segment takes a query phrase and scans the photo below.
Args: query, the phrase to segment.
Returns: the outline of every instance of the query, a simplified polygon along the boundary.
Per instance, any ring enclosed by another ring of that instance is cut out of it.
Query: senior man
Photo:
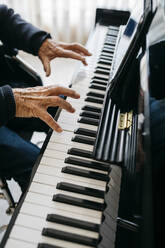
[[[0,74],[0,153],[0,178],[10,179],[13,178],[20,186],[23,193],[26,189],[30,178],[31,172],[40,150],[37,146],[21,138],[12,128],[14,122],[17,122],[17,118],[33,118],[33,120],[39,117],[41,121],[37,120],[37,126],[40,131],[40,125],[44,126],[43,130],[48,128],[48,126],[58,132],[62,131],[61,127],[54,120],[47,110],[50,107],[54,107],[58,106],[72,113],[76,110],[70,105],[70,103],[58,96],[61,95],[68,96],[76,99],[80,97],[75,91],[63,87],[51,86],[41,86],[23,89],[21,87],[13,89],[8,85],[1,84],[1,75],[5,72],[1,69]],[[75,43],[68,44],[54,41],[49,33],[39,29],[22,19],[19,15],[14,13],[14,10],[9,8],[5,5],[0,5],[0,40],[9,48],[15,48],[32,54],[39,57],[43,65],[46,75],[49,76],[51,72],[50,61],[57,57],[62,57],[80,60],[85,65],[87,65],[85,57],[91,55],[86,48],[79,44]]]

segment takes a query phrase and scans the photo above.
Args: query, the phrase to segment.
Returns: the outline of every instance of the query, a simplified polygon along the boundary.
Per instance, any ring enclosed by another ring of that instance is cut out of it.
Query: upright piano
[[[73,78],[71,85],[81,96],[80,100],[67,99],[76,109],[76,113],[72,115],[63,110],[59,110],[55,118],[64,130],[61,134],[50,130],[45,141],[38,159],[34,168],[28,190],[19,202],[0,247],[11,248],[92,248],[149,247],[155,247],[152,200],[152,173],[150,157],[149,95],[148,86],[149,81],[148,52],[146,35],[156,10],[155,1],[147,0],[143,5],[138,1],[136,7],[133,12],[102,9],[96,9],[96,23],[90,35],[86,46],[93,55],[87,59],[88,67],[80,66]]]

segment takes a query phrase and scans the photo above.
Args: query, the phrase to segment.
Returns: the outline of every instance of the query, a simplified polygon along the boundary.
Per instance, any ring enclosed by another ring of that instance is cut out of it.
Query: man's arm
[[[38,55],[38,51],[41,45],[45,39],[50,38],[50,34],[35,27],[21,18],[20,15],[14,13],[13,9],[9,8],[5,5],[0,4],[0,40],[7,45],[12,48],[16,48],[20,50],[23,50],[34,55]]]
[[[2,87],[0,87],[0,126],[5,125],[10,119],[14,118],[16,109],[16,107],[13,92],[10,86],[6,85]]]

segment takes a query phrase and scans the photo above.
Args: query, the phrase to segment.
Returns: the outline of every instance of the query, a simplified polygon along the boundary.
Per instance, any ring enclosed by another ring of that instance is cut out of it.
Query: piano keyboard
[[[81,96],[80,100],[68,99],[69,102],[75,107],[76,111],[73,115],[64,110],[61,111],[58,121],[64,131],[60,133],[53,132],[33,179],[5,247],[10,248],[85,248],[97,247],[102,248],[115,247],[116,220],[118,213],[118,209],[121,178],[121,168],[109,164],[96,161],[92,159],[92,155],[96,134],[103,105],[104,97],[110,74],[110,70],[112,62],[119,31],[118,27],[106,27],[98,25],[95,29],[94,34],[88,43],[88,48],[93,54],[92,58],[88,58],[88,67],[82,70],[82,66],[76,77],[72,86]]]

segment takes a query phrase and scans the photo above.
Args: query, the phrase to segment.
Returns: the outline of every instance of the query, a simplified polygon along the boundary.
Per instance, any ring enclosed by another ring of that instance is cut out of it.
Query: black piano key
[[[98,132],[91,130],[82,128],[78,128],[74,130],[74,134],[78,134],[86,136],[93,137],[95,138],[97,133]]]
[[[106,67],[99,65],[94,69],[99,69],[104,70],[109,72],[110,71],[110,67]]]
[[[93,80],[89,83],[91,84],[95,84],[99,85],[104,86],[106,87],[108,83],[104,81],[100,80]]]
[[[105,40],[104,44],[107,45],[111,45],[111,42],[107,40]]]
[[[99,190],[87,187],[84,187],[82,186],[69,183],[61,182],[62,183],[58,183],[56,188],[64,191],[67,191],[80,194],[87,195],[94,197],[102,198],[103,200],[104,196],[104,191]]]
[[[103,48],[108,49],[114,51],[114,47],[109,44],[107,45],[108,44],[104,44]]]
[[[72,137],[72,141],[75,142],[86,144],[90,145],[94,145],[95,143],[95,139],[94,139],[90,137],[86,137],[85,135],[85,137],[78,135],[74,135],[76,136]]]
[[[118,35],[119,30],[118,32],[118,30],[114,30],[110,29],[107,34],[108,36],[112,36],[117,37]]]
[[[112,30],[117,31],[119,31],[119,26],[109,26],[108,29],[108,31]]]
[[[113,61],[108,61],[103,59],[99,59],[98,63],[100,64],[107,65],[111,66],[112,62]]]
[[[110,53],[110,54],[114,53],[114,49],[106,48],[104,47],[102,50],[103,54],[105,52],[106,53]]]
[[[94,80],[100,80],[106,82],[109,80],[104,78],[104,77],[99,76],[95,76],[91,79]]]
[[[39,243],[37,247],[38,248],[63,248],[55,245],[52,245],[45,243]]]
[[[97,97],[98,98],[104,99],[104,94],[102,94],[94,92],[89,92],[88,91],[87,96]]]
[[[75,148],[70,148],[72,149],[68,149],[67,153],[72,155],[84,157],[88,158],[92,158],[92,152],[81,149]]]
[[[101,113],[99,113],[88,111],[84,111],[80,113],[80,116],[87,117],[95,119],[100,119],[101,115]]]
[[[114,46],[116,45],[116,38],[113,38],[109,36],[106,36],[108,37],[104,40],[109,42],[109,45]]]
[[[53,201],[58,202],[65,203],[63,204],[68,204],[76,206],[90,209],[99,211],[103,211],[105,207],[104,208],[104,204],[92,201],[79,198],[70,196],[63,194],[55,194],[53,197]]]
[[[109,69],[108,71],[105,69],[98,69],[100,68],[96,69],[94,73],[97,73],[105,75],[109,75],[110,73]]]
[[[109,56],[106,56],[106,54],[102,54],[99,59],[98,62],[101,60],[102,62],[102,60],[108,63],[112,64],[113,57]]]
[[[92,97],[86,97],[85,100],[86,102],[90,102],[99,104],[103,104],[103,100],[101,99],[96,98]]]
[[[108,37],[105,39],[105,43],[103,44],[107,43],[109,44],[105,44],[110,46],[112,47],[115,47],[116,43],[116,39],[114,39],[114,40],[109,37]],[[113,50],[114,52],[114,49]]]
[[[73,157],[69,157],[65,158],[65,163],[72,164],[72,165],[76,165],[89,168],[105,171],[110,172],[110,166],[104,163],[100,163],[96,161],[85,160],[85,159]]]
[[[99,231],[99,227],[100,225],[93,223],[85,221],[80,220],[67,217],[54,214],[49,214],[48,213],[46,221],[47,219],[47,221],[56,223],[70,226],[78,228],[87,230],[97,232]]]
[[[97,243],[97,239],[90,238],[83,236],[62,231],[50,228],[44,228],[42,231],[42,235],[44,236],[53,238],[67,241],[80,244],[88,245],[94,247],[96,247]]]
[[[102,53],[99,58],[99,59],[103,59],[107,61],[112,63],[113,57],[113,55],[106,53]]]
[[[100,113],[101,113],[102,109],[101,108],[88,105],[84,105],[86,106],[82,107],[82,110],[87,111],[95,112]]]
[[[77,122],[80,123],[91,125],[98,126],[99,124],[99,120],[97,119],[95,119],[87,117],[82,117],[78,119]]]
[[[102,54],[113,54],[115,52],[104,48],[101,53]]]
[[[65,173],[75,175],[82,177],[90,178],[92,179],[108,182],[109,180],[109,176],[105,174],[100,173],[87,170],[76,168],[69,166],[64,167],[62,168],[62,172]]]
[[[106,87],[101,86],[96,84],[93,84],[89,86],[90,89],[94,89],[104,91],[106,91]]]
[[[103,59],[108,61],[111,62],[112,62],[113,58],[113,55],[112,54],[104,53],[102,52],[99,58],[99,59]]]

